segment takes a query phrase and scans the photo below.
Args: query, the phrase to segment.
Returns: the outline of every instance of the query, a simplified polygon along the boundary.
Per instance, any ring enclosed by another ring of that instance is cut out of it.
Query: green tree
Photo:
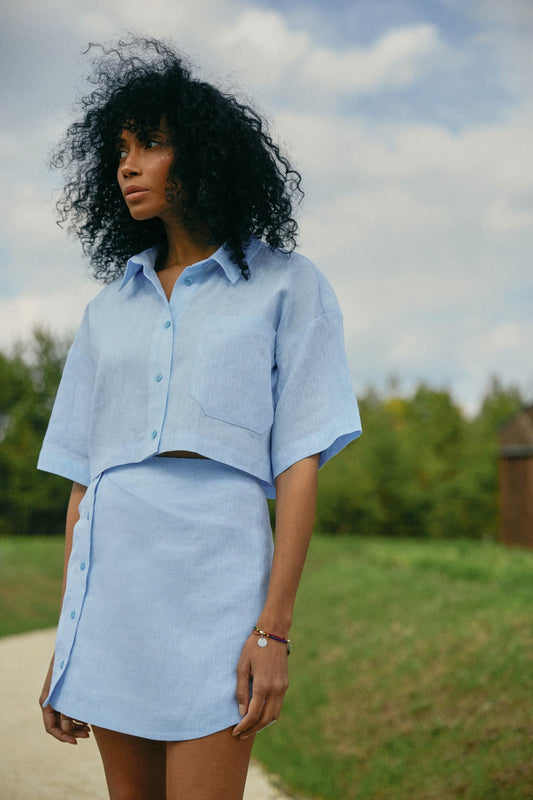
[[[0,354],[0,433],[1,437],[0,456],[0,528],[3,533],[27,535],[57,533],[62,530],[70,486],[65,479],[35,470],[37,459],[55,396],[68,346],[66,341],[56,340],[44,330],[36,329],[29,346],[18,345],[11,355]]]
[[[498,377],[492,376],[478,413],[470,423],[469,438],[465,452],[465,484],[471,498],[469,517],[464,521],[463,529],[466,536],[479,536],[494,539],[498,536],[498,477],[497,470],[499,450],[498,434],[505,423],[518,413],[525,403],[525,399],[517,386],[512,384],[506,387]]]
[[[448,391],[420,384],[410,396],[400,396],[398,382],[390,385],[388,397],[380,397],[373,389],[360,399],[363,436],[347,448],[323,470],[320,483],[317,513],[317,528],[327,532],[443,537],[495,538],[497,534],[497,434],[499,426],[517,411],[523,403],[519,390],[513,386],[506,388],[498,380],[493,379],[477,416],[470,420]]]
[[[371,388],[359,399],[364,435],[347,447],[321,471],[317,509],[317,528],[328,533],[375,535],[493,538],[497,536],[497,466],[499,429],[524,403],[519,389],[492,378],[477,416],[469,419],[448,391],[421,383],[410,395],[402,396],[399,381],[391,381],[384,397]],[[68,347],[68,341],[55,339],[48,333],[37,328],[29,345],[16,347],[10,354],[0,353],[0,532],[11,534],[61,533],[71,483],[59,477],[35,469]]]

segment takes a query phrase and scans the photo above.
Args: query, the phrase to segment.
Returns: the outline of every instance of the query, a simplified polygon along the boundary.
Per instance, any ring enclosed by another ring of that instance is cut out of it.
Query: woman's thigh
[[[102,758],[109,794],[111,800],[166,800],[166,742],[154,741],[97,727],[93,725],[92,729]]]
[[[239,742],[231,735],[232,727],[210,735],[192,740],[167,743],[166,769],[167,773],[167,800],[242,800],[247,773],[254,737]]]

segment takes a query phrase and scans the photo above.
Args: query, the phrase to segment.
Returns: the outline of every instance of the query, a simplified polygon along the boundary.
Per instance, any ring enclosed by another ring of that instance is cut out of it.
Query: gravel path
[[[55,630],[46,630],[0,639],[0,676],[2,720],[0,727],[0,797],[4,800],[40,800],[76,797],[86,800],[104,800],[108,797],[98,751],[93,739],[81,741],[76,747],[59,743],[44,732],[37,700],[54,642]],[[286,796],[273,787],[263,770],[257,764],[251,763],[246,786],[245,800],[288,800]]]

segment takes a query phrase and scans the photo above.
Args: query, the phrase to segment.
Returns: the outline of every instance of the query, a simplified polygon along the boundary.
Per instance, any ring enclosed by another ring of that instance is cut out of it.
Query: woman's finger
[[[49,706],[42,709],[44,722],[46,731],[55,738],[63,742],[67,742],[73,744],[77,744],[76,738],[74,736],[63,730],[62,726],[61,715]]]
[[[89,727],[87,723],[76,720],[67,715],[60,714],[60,726],[62,731],[77,738],[87,738],[89,735]]]
[[[279,717],[281,707],[277,698],[269,697],[264,703],[262,707],[261,712],[256,718],[251,720],[252,724],[245,728],[237,737],[239,740],[243,740],[263,730],[276,722]]]
[[[237,668],[237,678],[236,691],[235,695],[238,703],[239,713],[243,718],[247,713],[249,704],[250,680],[250,669],[249,662],[241,655]]]
[[[89,726],[85,723],[74,720],[57,712],[51,706],[45,706],[42,710],[45,728],[48,733],[60,741],[72,744],[77,744],[77,738],[88,738],[90,734]]]
[[[243,739],[258,732],[276,721],[280,716],[287,684],[281,682],[274,690],[271,686],[268,690],[262,690],[254,686],[252,698],[250,702],[248,712],[234,729],[233,733],[238,739]]]
[[[233,735],[238,738],[242,738],[242,734],[249,734],[250,729],[260,720],[266,700],[266,697],[254,691],[254,693],[249,703],[247,712],[237,725],[233,730]]]

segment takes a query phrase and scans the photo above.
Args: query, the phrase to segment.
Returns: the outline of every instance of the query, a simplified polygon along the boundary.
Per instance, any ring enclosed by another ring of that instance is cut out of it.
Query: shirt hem
[[[113,467],[129,463],[136,463],[160,454],[164,452],[187,450],[198,453],[210,459],[220,462],[247,473],[258,479],[262,485],[272,486],[272,475],[269,463],[256,461],[251,463],[230,448],[213,445],[213,441],[194,435],[189,434],[172,440],[163,440],[157,449],[147,451],[144,447],[126,448],[118,448],[107,455],[106,459],[96,462],[91,469],[91,478],[93,479],[102,472]]]
[[[218,716],[213,720],[197,726],[189,727],[180,727],[179,722],[169,721],[168,725],[157,728],[135,724],[130,725],[128,721],[120,723],[113,719],[113,715],[100,714],[75,703],[71,705],[68,701],[64,703],[59,699],[57,705],[53,703],[53,691],[49,699],[54,710],[76,719],[83,719],[87,724],[126,734],[159,741],[179,741],[200,738],[237,725],[241,718],[236,712],[229,712]]]

